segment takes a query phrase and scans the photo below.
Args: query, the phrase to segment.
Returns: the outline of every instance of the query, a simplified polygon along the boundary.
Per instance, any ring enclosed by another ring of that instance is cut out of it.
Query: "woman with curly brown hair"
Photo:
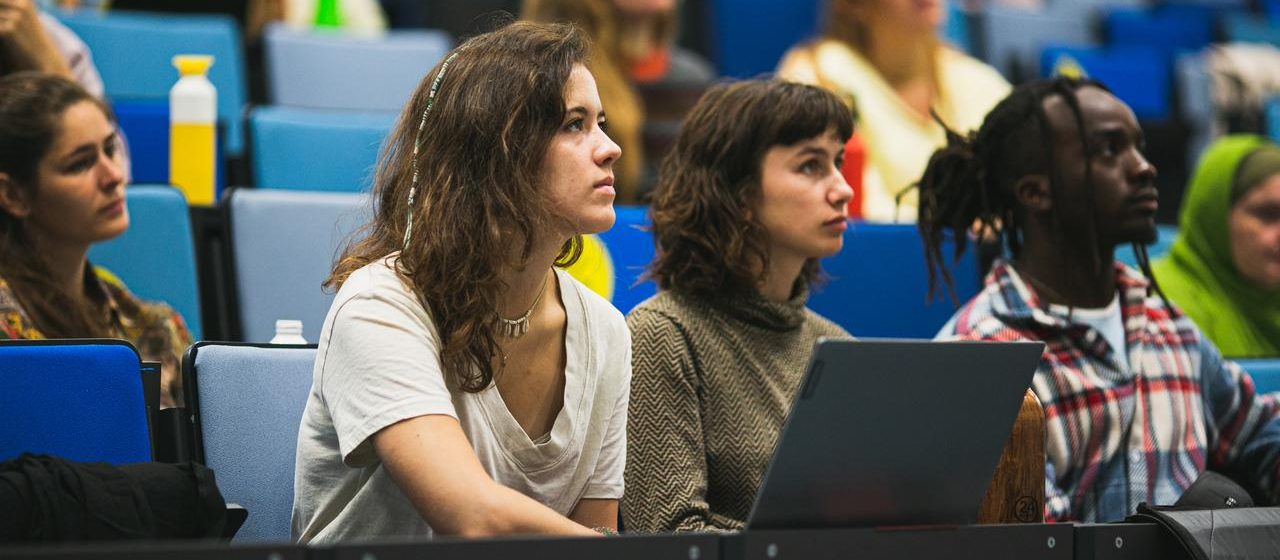
[[[852,133],[852,112],[837,96],[817,87],[773,80],[755,80],[715,86],[704,95],[686,120],[672,152],[666,157],[650,211],[658,254],[649,271],[662,291],[629,313],[634,373],[628,429],[627,491],[623,510],[627,529],[646,531],[732,530],[742,528],[814,343],[821,337],[850,337],[843,329],[804,307],[809,287],[820,277],[818,260],[839,252],[847,225],[844,210],[852,194],[840,171],[845,143]]]
[[[363,238],[345,251],[328,282],[339,289],[321,334],[312,389],[298,438],[293,531],[300,542],[317,543],[390,536],[549,534],[587,535],[615,530],[625,456],[625,422],[630,375],[629,336],[621,313],[557,268],[573,262],[581,248],[581,235],[606,230],[614,223],[613,165],[621,151],[605,132],[605,118],[592,76],[584,65],[590,44],[573,26],[517,23],[465,41],[424,78],[402,113],[376,177],[374,217]]]

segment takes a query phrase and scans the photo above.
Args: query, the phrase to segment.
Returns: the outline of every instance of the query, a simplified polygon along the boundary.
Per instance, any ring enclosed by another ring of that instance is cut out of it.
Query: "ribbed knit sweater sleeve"
[[[673,317],[657,310],[637,309],[627,318],[633,341],[632,413],[628,415],[628,458],[623,510],[626,530],[643,532],[720,531],[741,529],[741,522],[713,513],[707,500],[708,474],[702,415],[705,392],[704,379],[685,328]],[[634,413],[636,407],[645,407],[641,414]]]

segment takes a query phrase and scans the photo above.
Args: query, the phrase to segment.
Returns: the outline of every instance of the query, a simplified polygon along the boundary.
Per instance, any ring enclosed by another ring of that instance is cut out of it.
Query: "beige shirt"
[[[794,48],[785,55],[777,70],[781,78],[838,89],[838,93],[853,95],[859,115],[858,128],[866,143],[867,159],[863,179],[863,216],[871,222],[915,222],[918,197],[913,185],[919,180],[933,152],[945,144],[945,133],[941,126],[910,108],[863,56],[839,41],[823,40],[813,44]],[[952,129],[962,133],[978,128],[989,111],[1011,91],[1010,85],[994,68],[944,45],[939,51],[938,66],[941,99],[934,109]],[[895,196],[902,197],[895,205]]]
[[[531,440],[507,409],[495,385],[475,394],[461,391],[445,379],[440,366],[438,334],[429,313],[388,262],[390,256],[353,272],[337,294],[321,332],[311,391],[301,424],[296,453],[293,535],[300,543],[318,544],[391,537],[430,537],[432,530],[383,467],[372,448],[371,436],[385,427],[405,419],[434,414],[456,417],[484,469],[494,480],[567,516],[583,498],[621,499],[626,443],[626,419],[631,369],[629,332],[621,313],[560,269],[556,272],[567,319],[565,334],[566,358],[564,400],[548,439]]]

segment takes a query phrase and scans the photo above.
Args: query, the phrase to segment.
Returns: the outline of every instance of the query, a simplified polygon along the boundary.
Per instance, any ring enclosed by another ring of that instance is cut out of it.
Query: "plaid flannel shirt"
[[[1150,293],[1148,280],[1119,263],[1115,264],[1128,356],[1120,356],[1097,330],[1050,311],[1010,265],[998,262],[986,279],[984,289],[954,316],[938,337],[1000,341],[1039,340],[1047,345],[1032,385],[1046,414],[1046,520],[1102,522],[1124,519],[1142,502],[1160,505],[1173,504],[1205,468],[1226,474],[1275,504],[1280,496],[1276,478],[1280,470],[1280,394],[1256,395],[1252,379],[1234,363],[1224,359],[1188,318]]]

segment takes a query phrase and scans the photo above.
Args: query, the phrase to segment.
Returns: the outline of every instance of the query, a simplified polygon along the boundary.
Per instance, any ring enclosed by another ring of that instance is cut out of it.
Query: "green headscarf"
[[[1267,138],[1251,135],[1234,135],[1221,138],[1206,151],[1184,196],[1180,216],[1179,233],[1168,256],[1152,263],[1156,278],[1165,294],[1192,319],[1225,356],[1235,358],[1280,356],[1280,291],[1266,291],[1254,286],[1240,276],[1233,261],[1228,226],[1233,197],[1233,188],[1242,162],[1259,148],[1274,146]]]

